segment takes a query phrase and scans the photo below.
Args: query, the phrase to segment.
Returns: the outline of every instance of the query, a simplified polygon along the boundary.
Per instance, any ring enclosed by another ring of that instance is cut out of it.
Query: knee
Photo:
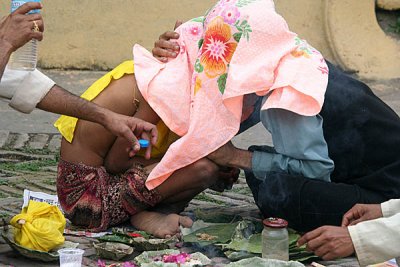
[[[197,181],[205,188],[208,188],[210,185],[215,183],[218,177],[218,171],[219,169],[217,165],[211,161],[207,159],[202,159],[196,162],[192,165],[194,175],[197,177]]]
[[[295,177],[288,177],[288,175],[281,174],[275,173],[271,173],[266,179],[262,180],[257,179],[254,175],[250,173],[246,173],[246,179],[248,184],[251,189],[256,203],[262,213],[266,217],[281,217],[285,218],[287,213],[292,212],[294,204],[298,198],[298,192],[299,188],[293,188],[290,184],[290,179],[295,179]]]

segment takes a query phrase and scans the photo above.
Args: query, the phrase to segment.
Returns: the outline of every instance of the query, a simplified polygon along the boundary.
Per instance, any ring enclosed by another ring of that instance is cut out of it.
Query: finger
[[[323,247],[326,243],[326,242],[321,234],[319,236],[307,242],[306,249],[306,250],[311,252],[315,252],[319,250],[323,249]]]
[[[318,256],[324,260],[328,261],[337,259],[338,257],[333,253],[328,250],[328,252],[323,255],[316,255]]]
[[[160,61],[164,63],[167,63],[168,62],[168,58],[164,57],[157,57],[156,55],[155,59],[156,58]]]
[[[28,2],[24,4],[17,9],[16,9],[14,13],[17,14],[25,14],[31,11],[36,9],[40,9],[42,8],[42,4],[38,2]]]
[[[39,41],[42,41],[43,37],[43,33],[41,32],[32,32],[31,35],[31,39],[35,39]]]
[[[343,215],[341,226],[343,227],[347,227],[351,222],[352,221],[354,220],[354,214],[352,209],[350,210]]]
[[[175,23],[174,30],[176,30],[179,26],[183,24],[184,23],[180,20],[177,20]]]
[[[153,56],[155,56],[157,58],[175,58],[177,55],[177,53],[169,50],[157,47],[154,47],[152,51]]]
[[[322,244],[319,248],[313,251],[315,255],[319,256],[321,258],[326,259],[326,257],[330,252],[331,248],[329,246]]]
[[[307,243],[311,240],[314,239],[319,236],[322,232],[322,228],[321,227],[305,234],[298,240],[297,244],[299,247]]]
[[[37,20],[35,21],[37,26],[38,26],[39,30],[39,31],[43,33],[44,31],[44,25],[43,20]]]
[[[26,16],[28,21],[32,24],[32,30],[34,27],[36,23],[37,27],[38,25],[39,31],[43,32],[44,30],[44,24],[42,16],[39,14],[31,14]]]
[[[168,31],[166,32],[161,35],[160,34],[159,40],[165,40],[169,41],[171,39],[177,39],[179,38],[179,34],[173,31]]]
[[[136,136],[134,135],[133,134],[133,138],[129,141],[133,143],[133,152],[136,153],[140,150],[140,145]]]
[[[349,226],[352,226],[357,224],[363,221],[364,220],[362,216],[361,218],[354,220],[350,222]]]
[[[25,17],[27,21],[34,21],[38,22],[39,20],[42,21],[43,19],[42,15],[40,14],[34,13],[36,14],[29,14],[24,16],[24,19]]]
[[[151,158],[151,154],[152,146],[150,142],[149,141],[149,145],[146,147],[144,157],[145,155],[145,159],[149,159]],[[149,140],[149,136],[148,136],[147,132],[143,132],[141,136],[142,139]]]
[[[179,52],[180,48],[179,44],[178,43],[174,41],[163,40],[159,40],[155,42],[155,47],[157,47],[161,48],[165,50],[170,50],[171,54],[173,51],[174,53]]]
[[[155,126],[151,124],[148,125],[151,125],[151,128],[144,131],[148,132],[150,139],[150,141],[152,145],[156,145],[157,143],[158,136],[158,132],[156,126]]]

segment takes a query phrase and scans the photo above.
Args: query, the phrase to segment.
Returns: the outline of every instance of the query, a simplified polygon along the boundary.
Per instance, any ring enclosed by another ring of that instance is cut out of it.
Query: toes
[[[186,228],[190,228],[193,224],[192,218],[191,220],[189,217],[185,216],[180,216],[179,219],[179,224]]]

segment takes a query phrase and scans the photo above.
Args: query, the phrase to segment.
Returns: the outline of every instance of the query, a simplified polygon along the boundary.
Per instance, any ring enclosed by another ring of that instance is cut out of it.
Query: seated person
[[[226,183],[232,184],[238,176],[238,171],[232,169],[219,173],[219,167],[207,159],[201,159],[190,165],[177,171],[165,182],[155,189],[149,191],[144,185],[149,172],[170,143],[176,140],[177,136],[170,132],[144,99],[137,87],[133,71],[133,62],[128,60],[96,82],[84,93],[83,97],[99,105],[115,112],[129,116],[133,116],[158,125],[159,139],[153,151],[153,158],[148,160],[138,156],[131,158],[125,150],[127,143],[122,137],[118,139],[103,127],[98,124],[70,117],[62,116],[55,124],[63,135],[61,147],[61,157],[58,168],[57,191],[60,203],[67,218],[71,220],[75,225],[87,227],[94,231],[101,231],[128,220],[137,228],[148,232],[158,237],[165,237],[175,235],[179,230],[179,225],[190,227],[192,222],[190,218],[177,215],[194,196],[213,185],[218,185],[218,178],[223,178]]]
[[[177,58],[166,63],[159,62],[147,51],[138,45],[134,46],[135,75],[132,62],[128,67],[122,65],[92,86],[100,87],[98,97],[89,90],[86,96],[97,104],[122,114],[133,116],[154,124],[162,120],[170,130],[182,137],[171,144],[159,163],[154,165],[154,160],[144,160],[138,157],[130,158],[125,149],[127,142],[121,138],[117,139],[98,125],[83,121],[74,122],[62,119],[56,123],[64,137],[62,143],[57,186],[60,202],[68,218],[74,223],[101,230],[131,217],[131,223],[138,228],[162,237],[176,232],[180,223],[190,225],[189,219],[176,215],[197,193],[222,180],[217,177],[219,166],[204,157],[231,140],[239,130],[240,123],[250,116],[255,107],[264,110],[286,110],[302,116],[309,116],[312,127],[321,127],[321,119],[316,116],[321,109],[328,80],[327,66],[320,53],[287,29],[286,22],[275,13],[273,1],[253,1],[234,6],[237,16],[231,17],[231,13],[220,16],[210,12],[204,17],[194,19],[178,27],[182,37],[178,40],[181,49]],[[323,166],[325,172],[309,178],[328,181],[333,165],[322,136],[321,142],[312,142],[316,166]],[[214,8],[232,7],[233,2],[219,1]],[[228,175],[228,181],[234,179],[234,175]],[[271,29],[263,25],[275,25]],[[144,171],[138,163],[146,166]],[[259,54],[260,49],[264,49],[265,53]],[[158,211],[170,213],[166,216]],[[267,101],[261,101],[264,95]],[[292,69],[297,70],[294,76]]]
[[[324,225],[340,225],[342,216],[353,206],[358,203],[381,203],[390,199],[400,198],[400,154],[395,148],[400,146],[400,118],[393,110],[374,94],[367,85],[347,75],[337,67],[328,62],[328,69],[321,68],[329,77],[322,109],[315,116],[307,116],[277,108],[262,110],[260,104],[256,105],[252,114],[246,121],[242,122],[240,130],[243,131],[261,121],[267,131],[271,133],[274,147],[264,146],[251,146],[249,151],[236,148],[229,142],[214,153],[208,157],[220,165],[240,168],[245,170],[247,182],[252,191],[256,203],[265,217],[280,217],[289,221],[289,226],[301,231],[308,231]],[[155,57],[164,63],[168,58],[175,58],[179,51],[180,44],[173,40],[179,37],[178,33],[168,32],[160,36],[154,49]],[[231,6],[223,7],[217,5],[209,11],[218,17],[237,13],[229,12]],[[269,51],[276,49],[273,45],[260,49],[250,56],[255,62]],[[316,82],[312,77],[301,74],[302,70],[294,67],[291,72],[295,77],[310,81],[310,85]],[[305,57],[309,55],[307,46],[299,42],[299,52],[292,55]],[[245,77],[237,73],[238,83],[242,83],[244,87],[249,86],[252,81],[243,82]],[[275,26],[265,26],[265,31],[273,31],[277,24],[263,24]],[[326,177],[325,182],[309,178]],[[270,95],[260,97],[263,102],[269,99]],[[255,69],[254,65],[246,65],[247,69]],[[266,76],[265,72],[260,71],[260,76]],[[249,54],[255,50],[248,49]],[[230,1],[234,6],[236,1]]]
[[[298,240],[298,245],[301,246],[306,244],[307,250],[312,251],[318,256],[326,260],[332,260],[349,256],[355,253],[359,261],[360,266],[366,266],[383,262],[396,257],[397,264],[400,264],[400,233],[398,230],[400,226],[400,199],[393,199],[381,204],[357,204],[343,216],[342,227],[334,226],[323,226],[305,234]]]

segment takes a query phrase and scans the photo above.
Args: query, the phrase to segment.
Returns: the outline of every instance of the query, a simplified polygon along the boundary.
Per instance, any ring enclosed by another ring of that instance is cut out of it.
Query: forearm
[[[9,60],[10,56],[12,52],[12,48],[11,45],[3,40],[0,39],[0,80],[3,75],[5,68]]]
[[[284,172],[289,174],[300,175],[312,179],[317,179],[325,181],[330,181],[330,174],[333,169],[333,165],[330,161],[316,160],[298,159],[288,156],[274,152],[272,149],[266,149],[266,147],[259,147],[253,154],[252,164],[253,168],[252,169],[255,175],[260,178],[265,177],[267,173],[272,171],[277,172]]]
[[[70,93],[57,85],[54,85],[51,89],[42,100],[38,103],[37,108],[50,112],[60,114],[66,115],[89,121],[95,122],[103,124],[107,118],[107,114],[108,110],[88,101]]]
[[[362,222],[354,226],[349,226],[348,228],[361,266],[363,266],[383,262],[399,256],[400,238],[400,233],[398,230],[400,227],[400,213],[388,218],[382,218],[374,220]]]
[[[239,168],[239,169],[248,170],[252,169],[252,161],[253,153],[249,151],[236,148],[230,160],[229,160],[227,165],[230,167]]]
[[[322,117],[318,115],[314,116],[303,116],[286,110],[278,109],[270,109],[261,111],[261,120],[263,124],[271,133],[273,139],[274,149],[272,150],[256,152],[253,158],[253,166],[263,172],[278,171],[284,172],[295,175],[301,175],[308,178],[326,181],[330,181],[330,174],[334,168],[334,163],[329,157],[327,144],[324,138]]]

